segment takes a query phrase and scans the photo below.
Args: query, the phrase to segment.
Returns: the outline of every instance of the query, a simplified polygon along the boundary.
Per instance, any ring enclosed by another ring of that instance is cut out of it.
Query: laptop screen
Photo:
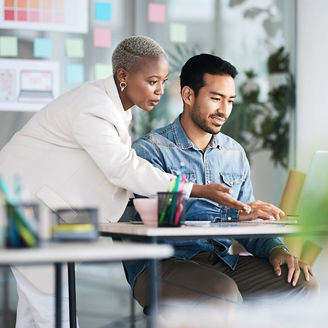
[[[52,91],[52,73],[48,71],[39,71],[35,70],[31,71],[22,70],[21,73],[21,91]]]
[[[308,225],[315,224],[313,225],[328,224],[328,151],[317,151],[313,156],[309,171],[306,177],[300,198],[298,205],[298,212],[300,216],[300,223]]]

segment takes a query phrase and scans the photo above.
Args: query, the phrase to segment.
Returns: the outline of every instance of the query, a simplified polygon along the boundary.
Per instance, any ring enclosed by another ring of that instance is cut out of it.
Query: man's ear
[[[125,69],[121,68],[119,68],[116,72],[116,76],[119,82],[126,82],[128,77],[128,73]]]
[[[184,86],[181,91],[181,95],[184,103],[190,106],[193,104],[195,97],[194,91],[188,86]]]

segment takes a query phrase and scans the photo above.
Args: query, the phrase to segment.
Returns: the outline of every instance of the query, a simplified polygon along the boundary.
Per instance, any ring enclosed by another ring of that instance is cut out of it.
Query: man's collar
[[[221,149],[222,147],[220,143],[220,133],[219,133],[215,135],[212,135],[211,141],[210,142],[208,146],[208,148],[217,148]]]
[[[198,147],[193,144],[186,134],[180,122],[181,114],[180,114],[172,124],[175,141],[175,142],[179,148],[184,149],[193,148],[198,149]],[[215,135],[213,135],[210,142],[208,146],[210,148],[214,148],[218,147],[221,148],[220,144],[219,143],[219,134]]]

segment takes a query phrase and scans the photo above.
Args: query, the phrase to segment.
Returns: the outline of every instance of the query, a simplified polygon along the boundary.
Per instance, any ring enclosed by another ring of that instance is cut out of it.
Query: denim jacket
[[[199,184],[220,183],[234,190],[232,196],[242,202],[247,203],[254,201],[253,191],[250,176],[250,167],[243,148],[234,140],[228,136],[221,133],[213,136],[205,152],[195,146],[185,133],[180,123],[180,116],[172,124],[154,131],[134,142],[133,147],[139,156],[147,160],[155,166],[164,171],[177,175],[182,161],[185,165],[183,171],[186,175],[187,180]],[[236,267],[239,255],[229,255],[229,249],[232,243],[231,238],[212,238],[205,240],[192,240],[188,241],[166,240],[160,241],[173,245],[175,249],[175,257],[187,260],[202,251],[212,251],[232,269]],[[186,204],[186,220],[209,220],[213,222],[232,222],[238,220],[238,211],[203,198],[190,198]],[[254,256],[268,258],[272,248],[280,245],[284,245],[280,238],[241,238],[237,240]],[[133,261],[124,263],[129,283],[133,288],[136,277],[147,267],[147,262]]]

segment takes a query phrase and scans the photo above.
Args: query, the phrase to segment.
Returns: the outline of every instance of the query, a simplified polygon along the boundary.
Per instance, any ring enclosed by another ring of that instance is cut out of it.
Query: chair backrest
[[[124,212],[119,220],[119,222],[128,222],[132,220],[134,220],[135,217],[137,212],[133,204],[133,199],[130,199]]]
[[[296,215],[297,206],[302,190],[306,176],[306,174],[302,172],[294,170],[290,170],[289,173],[282,196],[279,207],[288,215]]]
[[[288,218],[287,215],[295,215],[297,210],[297,206],[302,190],[306,175],[305,173],[298,171],[294,170],[290,170],[284,189],[279,207],[286,213],[286,218]],[[299,258],[302,256],[303,242],[303,237],[284,237],[284,242],[290,251],[293,255]]]

